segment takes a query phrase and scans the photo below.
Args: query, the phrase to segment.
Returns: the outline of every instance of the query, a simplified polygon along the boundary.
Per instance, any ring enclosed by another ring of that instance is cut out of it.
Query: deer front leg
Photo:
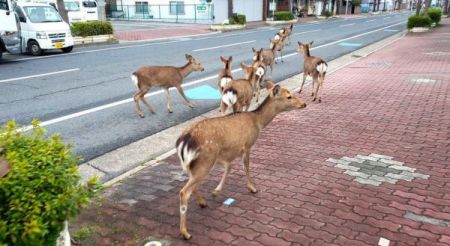
[[[135,110],[139,117],[143,118],[144,117],[144,113],[143,113],[139,104],[140,96],[141,91],[139,91],[134,94],[133,98],[135,102]]]
[[[283,50],[284,49],[280,50],[280,54],[281,62],[284,63],[283,56]]]
[[[301,93],[305,82],[307,77],[307,74],[305,70],[303,73],[303,80],[300,88],[299,93]]]
[[[167,108],[169,113],[172,113],[173,111],[171,105],[172,104],[171,99],[170,93],[168,88],[165,88],[166,95],[167,99]]]
[[[248,149],[249,150],[245,150],[243,158],[244,167],[246,174],[247,178],[246,185],[250,192],[254,193],[258,192],[257,191],[253,184],[251,180],[249,167],[250,161],[249,163],[250,150]]]
[[[213,196],[217,196],[220,191],[222,190],[226,179],[229,173],[231,165],[227,162],[225,162],[223,163],[224,167],[224,172],[221,180],[217,187],[215,188],[213,192],[212,191]]]
[[[182,96],[190,108],[193,108],[194,106],[188,99],[184,93],[183,89],[182,89],[181,85],[177,85],[179,86],[176,86],[176,88],[181,96]]]

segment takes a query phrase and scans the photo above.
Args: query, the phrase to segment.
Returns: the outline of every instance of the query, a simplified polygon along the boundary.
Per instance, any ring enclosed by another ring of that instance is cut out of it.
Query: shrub
[[[293,20],[295,18],[293,14],[291,12],[287,11],[282,11],[278,12],[275,12],[274,15],[274,20],[276,21],[280,20],[283,21]]]
[[[442,13],[440,8],[429,8],[428,11],[428,15],[432,22],[437,23],[435,24],[439,24],[439,23],[441,20]]]
[[[431,25],[431,20],[429,17],[425,16],[411,16],[408,18],[407,27],[409,29],[411,29],[415,27],[430,27]]]
[[[361,5],[361,0],[352,0],[352,5],[356,7]]]
[[[11,120],[0,129],[0,145],[5,149],[1,156],[5,158],[11,167],[10,173],[0,179],[0,245],[54,245],[67,219],[79,213],[81,208],[86,205],[99,187],[95,179],[91,179],[86,185],[81,185],[76,163],[77,159],[73,156],[69,145],[64,144],[59,136],[55,134],[45,139],[45,130],[38,125],[39,121],[33,121],[33,127],[30,133],[26,135],[16,130],[16,124]]]
[[[245,25],[246,23],[246,16],[244,15],[237,14],[233,14],[233,15],[229,20],[229,24],[236,24]]]
[[[332,16],[332,12],[328,10],[325,10],[324,14],[326,18],[327,17],[328,18]]]
[[[84,37],[88,36],[101,35],[113,34],[113,28],[111,23],[106,21],[88,21],[86,22],[80,22],[72,23],[71,30],[73,36],[80,36]]]

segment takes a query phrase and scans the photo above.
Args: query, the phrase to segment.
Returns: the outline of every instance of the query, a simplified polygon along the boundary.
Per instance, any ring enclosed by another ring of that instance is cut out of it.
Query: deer
[[[224,64],[224,68],[220,69],[218,76],[217,82],[220,89],[221,94],[222,93],[224,89],[231,80],[233,80],[231,69],[232,56],[231,56],[227,59],[221,56],[220,55],[220,59]]]
[[[273,65],[275,62],[275,55],[276,49],[275,51],[276,46],[272,46],[272,48],[260,50],[258,50],[254,48],[252,48],[253,53],[254,51],[254,56],[253,60],[254,62],[257,61],[257,57],[260,56],[262,56],[262,61],[265,65],[266,67],[268,66],[270,67],[271,75],[273,71]]]
[[[136,111],[139,117],[143,118],[144,114],[141,109],[138,101],[142,101],[153,115],[155,112],[154,108],[147,102],[144,96],[152,87],[161,87],[165,90],[167,98],[167,108],[169,113],[173,113],[171,98],[169,91],[170,87],[175,87],[186,102],[189,107],[193,108],[194,106],[188,99],[184,93],[181,84],[184,78],[194,71],[204,71],[204,68],[200,62],[189,54],[185,54],[187,62],[183,67],[165,66],[143,66],[131,74],[131,79],[138,89],[138,91],[133,95],[136,107]]]
[[[284,27],[280,29],[277,33],[274,38],[274,40],[278,40],[279,39],[283,36],[285,36],[287,40],[286,45],[290,46],[290,37],[292,33],[293,29],[293,24],[292,24],[288,27]]]
[[[224,89],[222,94],[222,98],[220,108],[222,115],[225,115],[228,109],[228,108],[232,108],[233,113],[245,111],[248,111],[253,97],[256,86],[259,87],[259,82],[261,77],[257,72],[259,68],[254,66],[241,63],[240,65],[244,73],[244,78],[230,81],[228,85]],[[254,84],[258,83],[257,85]]]
[[[319,57],[311,56],[310,53],[310,47],[313,43],[313,40],[309,43],[304,44],[299,41],[297,50],[299,53],[303,53],[304,60],[303,79],[299,92],[301,93],[303,86],[308,75],[312,77],[313,81],[312,82],[313,90],[311,96],[313,96],[313,102],[317,99],[320,104],[321,98],[319,95],[319,89],[323,87],[324,80],[328,66],[324,60]]]
[[[264,79],[264,77],[266,73],[267,66],[264,62],[263,52],[263,48],[262,48],[257,52],[256,52],[253,58],[252,66],[255,70],[255,78],[253,81],[253,87],[255,92],[254,96],[256,97],[256,102],[258,103],[259,102],[259,98],[261,87],[261,83]]]
[[[285,62],[283,60],[283,51],[285,44],[286,40],[286,36],[284,35],[282,35],[279,39],[275,39],[275,37],[273,40],[269,39],[270,45],[269,49],[273,49],[275,50],[274,55],[274,63],[277,64],[276,57],[276,52],[279,52],[280,54],[280,56],[281,62]]]
[[[232,162],[237,158],[242,159],[246,176],[246,186],[251,193],[256,193],[257,191],[250,176],[250,152],[252,147],[258,138],[262,129],[270,123],[278,113],[298,109],[306,108],[305,102],[300,98],[293,96],[288,89],[276,85],[271,81],[265,81],[269,94],[261,105],[255,111],[238,113],[220,117],[205,119],[195,123],[185,129],[176,141],[176,148],[182,169],[189,175],[189,179],[179,193],[180,203],[180,232],[184,239],[188,240],[192,237],[187,228],[187,214],[189,197],[193,194],[198,204],[201,208],[207,207],[206,202],[198,190],[201,182],[205,179],[216,163],[224,165],[224,172],[220,182],[213,192],[214,196],[218,195],[223,188],[226,179],[229,173]]]

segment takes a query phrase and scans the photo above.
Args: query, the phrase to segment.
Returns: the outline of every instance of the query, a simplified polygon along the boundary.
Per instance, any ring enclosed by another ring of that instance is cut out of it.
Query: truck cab
[[[48,4],[25,2],[17,2],[16,12],[19,19],[21,30],[22,50],[30,53],[35,56],[40,55],[46,50],[60,49],[64,52],[68,52],[72,51],[74,43],[70,28],[68,24],[62,20],[62,18],[54,8]]]
[[[8,52],[12,54],[21,54],[20,39],[20,27],[18,23],[17,18],[14,12],[14,6],[11,0],[0,0],[0,59],[1,59],[3,52]]]

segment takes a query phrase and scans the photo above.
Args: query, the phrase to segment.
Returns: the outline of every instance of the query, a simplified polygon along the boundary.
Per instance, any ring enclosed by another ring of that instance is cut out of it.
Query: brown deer
[[[227,59],[221,56],[220,57],[221,60],[224,64],[224,68],[220,69],[218,76],[218,80],[217,82],[221,92],[222,93],[224,89],[231,80],[233,80],[231,69],[232,56],[231,56]]]
[[[262,56],[262,61],[265,65],[266,67],[269,66],[272,74],[273,70],[273,65],[275,61],[275,59],[274,61],[276,49],[275,51],[276,46],[271,46],[273,47],[269,49],[257,50],[254,48],[252,48],[253,52],[254,52],[254,56],[253,60],[254,62],[257,61],[257,57],[260,56]]]
[[[278,40],[279,39],[283,36],[287,37],[286,38],[286,45],[290,46],[290,37],[292,33],[293,29],[293,24],[292,24],[288,27],[284,27],[280,29],[277,33],[274,38],[274,40]]]
[[[220,110],[224,116],[229,108],[233,108],[232,109],[235,114],[237,112],[248,111],[254,93],[256,80],[258,82],[260,77],[256,75],[257,68],[252,66],[241,63],[241,67],[244,72],[244,79],[239,79],[230,81],[228,85],[224,89],[222,94],[222,98],[220,108]]]
[[[218,194],[222,189],[227,176],[230,170],[231,163],[237,158],[242,158],[246,175],[246,185],[250,192],[255,193],[257,192],[250,177],[249,162],[250,151],[257,139],[262,129],[271,122],[278,113],[295,109],[300,109],[306,107],[304,101],[292,95],[287,88],[282,88],[278,85],[274,85],[271,81],[267,81],[266,84],[269,91],[269,94],[262,104],[254,111],[234,114],[221,117],[206,119],[198,122],[185,129],[176,142],[176,147],[182,168],[189,174],[189,180],[181,190],[179,194],[180,198],[180,232],[185,239],[191,238],[186,226],[187,219],[188,201],[193,192],[199,206],[203,208],[207,206],[205,201],[198,190],[200,184],[205,178],[216,163],[224,165],[225,170],[222,178],[220,182],[213,192],[213,194]]]
[[[144,66],[135,71],[131,76],[133,83],[137,86],[138,90],[134,95],[134,99],[136,106],[136,113],[142,118],[145,116],[140,107],[139,101],[142,101],[148,108],[151,113],[155,113],[154,109],[146,100],[144,96],[152,87],[161,87],[165,89],[167,98],[167,108],[170,113],[172,113],[171,100],[169,88],[174,87],[178,90],[179,94],[184,98],[189,107],[193,108],[193,104],[188,99],[185,95],[181,85],[184,78],[194,71],[204,71],[203,67],[199,61],[187,53],[185,56],[188,61],[183,67],[165,66]]]
[[[283,51],[285,44],[286,40],[286,36],[282,35],[279,39],[272,39],[274,40],[269,39],[270,45],[269,49],[273,49],[275,50],[274,55],[274,63],[277,64],[276,55],[277,52],[281,54],[280,55],[281,62],[285,62],[283,60]]]
[[[262,47],[258,52],[256,52],[253,58],[252,66],[255,70],[255,76],[256,76],[253,81],[253,86],[255,94],[254,95],[256,98],[256,102],[259,102],[259,97],[261,88],[261,84],[263,81],[266,73],[266,69],[267,67],[265,63],[264,64],[263,49]]]
[[[321,102],[321,98],[318,94],[319,92],[319,88],[322,88],[328,65],[324,60],[319,57],[311,56],[310,53],[310,47],[313,43],[313,40],[309,43],[304,44],[298,41],[298,46],[297,50],[299,53],[303,53],[304,59],[304,63],[303,80],[300,89],[299,93],[301,93],[303,86],[308,75],[312,77],[313,81],[312,82],[313,90],[311,96],[314,96],[313,100],[314,102],[317,98],[319,103]]]

